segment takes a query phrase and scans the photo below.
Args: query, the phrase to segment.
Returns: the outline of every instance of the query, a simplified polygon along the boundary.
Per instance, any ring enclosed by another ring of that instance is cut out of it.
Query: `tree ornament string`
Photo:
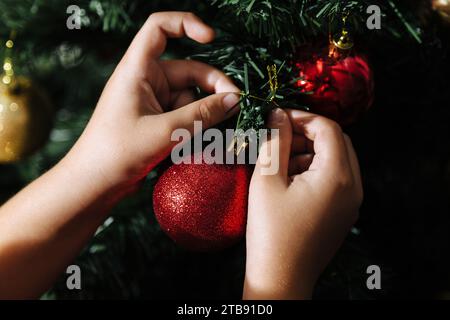
[[[250,93],[248,79],[248,68],[247,64],[244,64],[244,80],[245,90],[240,92],[241,98],[237,105],[241,105],[241,110],[238,117],[234,138],[227,151],[231,151],[234,149],[236,155],[239,155],[248,145],[250,137],[247,133],[248,130],[255,130],[255,136],[259,137],[256,129],[260,128],[265,123],[263,118],[270,110],[281,106],[274,100],[277,98],[284,98],[278,94],[279,85],[278,80],[278,75],[284,65],[284,61],[278,69],[276,64],[267,65],[266,70],[267,68],[268,81],[259,89],[263,89],[269,84],[269,92],[266,98]],[[258,127],[251,126],[249,127],[243,122],[250,119],[246,113],[250,110],[257,114]]]

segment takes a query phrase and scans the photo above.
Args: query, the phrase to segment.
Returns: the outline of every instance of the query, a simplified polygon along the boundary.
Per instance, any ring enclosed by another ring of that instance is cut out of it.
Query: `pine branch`
[[[219,17],[223,17],[217,24],[229,31],[238,29],[243,30],[252,37],[260,40],[267,45],[280,47],[286,45],[295,47],[310,41],[318,36],[327,36],[331,28],[331,32],[339,26],[343,14],[350,14],[353,31],[357,34],[365,34],[369,32],[365,26],[368,15],[366,11],[369,5],[378,5],[385,17],[384,26],[378,33],[383,36],[388,35],[398,37],[403,31],[407,31],[413,40],[420,41],[419,34],[416,30],[420,29],[418,19],[411,14],[402,13],[403,6],[401,2],[392,0],[318,0],[314,1],[304,0],[279,0],[275,1],[263,0],[210,0],[212,4],[217,6],[220,10]]]

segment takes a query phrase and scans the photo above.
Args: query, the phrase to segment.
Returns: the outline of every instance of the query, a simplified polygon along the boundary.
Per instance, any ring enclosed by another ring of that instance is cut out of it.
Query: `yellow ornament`
[[[51,105],[46,95],[27,78],[19,76],[8,77],[4,75],[0,82],[0,163],[9,163],[17,161],[37,150],[47,139],[51,126],[52,110]]]

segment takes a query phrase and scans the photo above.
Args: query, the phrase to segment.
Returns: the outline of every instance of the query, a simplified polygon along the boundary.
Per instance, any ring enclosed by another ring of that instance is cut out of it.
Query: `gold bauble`
[[[448,24],[450,24],[450,0],[433,0],[432,3],[433,8],[439,15],[442,19],[444,21]]]
[[[9,163],[18,161],[37,150],[47,139],[50,131],[52,119],[52,109],[48,98],[41,89],[34,85],[31,80],[25,77],[13,77],[11,83],[6,84],[0,80],[0,163]]]

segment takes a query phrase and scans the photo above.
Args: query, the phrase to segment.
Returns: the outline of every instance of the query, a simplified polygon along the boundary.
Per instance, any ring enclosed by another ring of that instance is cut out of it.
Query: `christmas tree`
[[[445,1],[361,0],[240,0],[183,1],[105,0],[21,0],[1,0],[0,5],[0,36],[4,78],[13,72],[33,81],[31,97],[44,96],[42,103],[53,110],[47,114],[33,115],[36,130],[44,136],[21,140],[14,146],[24,151],[22,159],[6,158],[0,166],[0,204],[5,201],[60,160],[72,146],[85,127],[104,85],[135,34],[152,12],[172,10],[192,11],[217,30],[217,40],[204,47],[187,40],[170,41],[166,56],[170,57],[198,59],[224,70],[242,90],[241,114],[225,125],[244,129],[264,127],[266,114],[273,105],[317,112],[338,120],[352,138],[359,157],[364,183],[365,197],[360,219],[340,251],[322,277],[315,291],[315,298],[361,299],[407,297],[441,297],[450,291],[449,267],[450,231],[449,202],[450,182],[448,136],[450,85],[445,76],[450,70],[449,43],[449,3]],[[161,170],[155,170],[146,179],[141,190],[121,203],[99,229],[94,238],[74,262],[83,270],[83,291],[68,291],[64,276],[43,298],[181,298],[240,298],[244,273],[245,246],[243,242],[218,253],[192,253],[177,247],[161,230],[153,215],[152,192]],[[383,290],[371,291],[366,288],[367,268],[377,264],[383,269]],[[357,91],[348,91],[348,80],[336,77],[344,61],[352,82],[357,78]],[[339,79],[339,90],[329,97],[330,78]],[[326,92],[325,98],[334,103],[333,109],[323,110],[321,92]],[[276,87],[270,86],[270,70],[278,75]],[[324,77],[316,71],[324,65],[328,73]],[[24,129],[18,126],[12,134],[19,136]],[[350,60],[357,67],[347,68]]]

